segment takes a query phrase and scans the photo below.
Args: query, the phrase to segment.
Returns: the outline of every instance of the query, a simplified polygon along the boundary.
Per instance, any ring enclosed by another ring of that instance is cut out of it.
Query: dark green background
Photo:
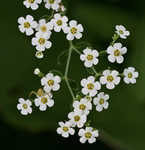
[[[67,115],[70,110],[70,105],[72,101],[69,93],[64,83],[61,90],[55,94],[55,107],[43,113],[35,109],[32,115],[25,117],[20,115],[16,108],[17,101],[19,97],[27,98],[30,91],[40,88],[40,79],[34,76],[33,73],[34,68],[39,67],[45,73],[54,68],[63,71],[65,63],[59,66],[56,65],[56,58],[60,52],[67,49],[68,43],[62,33],[52,35],[53,46],[50,50],[46,51],[44,61],[38,60],[34,57],[35,53],[35,49],[31,44],[31,39],[20,33],[18,29],[17,18],[29,14],[33,15],[36,20],[40,19],[44,15],[50,13],[42,6],[36,11],[32,11],[24,7],[21,0],[14,0],[12,1],[1,1],[0,6],[0,62],[1,74],[0,79],[1,83],[0,102],[0,132],[1,140],[0,144],[5,145],[6,148],[12,147],[16,149],[21,148],[21,149],[30,147],[33,148],[49,148],[49,146],[57,147],[57,145],[68,148],[68,146],[78,147],[83,149],[84,147],[78,144],[78,137],[76,136],[69,139],[64,139],[57,135],[55,131],[57,127],[57,122],[63,120],[67,119]],[[103,50],[107,48],[114,32],[114,28],[116,24],[124,24],[131,32],[131,36],[126,40],[121,40],[124,46],[128,46],[128,53],[125,57],[125,63],[122,65],[109,65],[114,68],[122,72],[124,67],[132,66],[136,67],[140,74],[137,84],[128,86],[122,83],[113,91],[107,91],[110,95],[110,108],[106,111],[99,113],[95,113],[92,118],[92,125],[101,130],[101,136],[96,144],[84,148],[86,149],[94,147],[100,149],[109,149],[104,145],[107,145],[111,148],[117,150],[121,149],[132,150],[145,150],[145,84],[145,11],[144,9],[145,1],[117,0],[69,0],[65,2],[68,6],[68,15],[70,19],[75,19],[82,23],[85,28],[83,40],[87,40],[95,48],[99,50]],[[70,78],[74,79],[79,82],[82,78],[87,76],[82,64],[79,59],[78,55],[74,54],[71,63]],[[100,65],[95,68],[98,70],[105,69],[109,64],[105,56],[100,61]]]

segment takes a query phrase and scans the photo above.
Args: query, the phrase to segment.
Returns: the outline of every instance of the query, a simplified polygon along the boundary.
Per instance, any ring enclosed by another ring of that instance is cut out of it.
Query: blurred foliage
[[[145,66],[145,22],[144,1],[134,1],[112,0],[95,1],[93,0],[77,0],[72,1],[68,1],[68,15],[71,19],[75,19],[84,25],[85,29],[84,40],[88,40],[89,43],[98,50],[102,50],[106,49],[110,42],[116,24],[123,24],[131,31],[131,35],[127,41],[121,41],[124,45],[128,47],[128,53],[126,56],[124,65],[110,65],[112,67],[120,71],[122,71],[124,67],[131,66],[135,66],[140,73],[140,77],[136,85],[131,85],[127,86],[122,83],[113,91],[105,91],[110,94],[110,108],[106,111],[99,113],[92,114],[91,116],[93,120],[93,126],[102,130],[103,130],[102,140],[113,145],[119,145],[120,147],[124,147],[128,150],[141,150],[145,149],[145,120],[144,116],[145,112]],[[19,128],[34,132],[37,132],[49,130],[53,131],[56,129],[58,121],[67,119],[67,115],[70,110],[70,108],[72,101],[69,92],[64,83],[63,84],[61,90],[54,95],[55,99],[55,107],[54,107],[46,112],[41,112],[36,108],[31,116],[24,117],[20,115],[16,108],[17,101],[19,97],[27,98],[30,91],[40,88],[40,79],[34,76],[33,73],[34,68],[39,67],[42,71],[46,73],[50,70],[57,69],[64,71],[65,63],[57,66],[57,58],[60,53],[65,50],[67,51],[68,44],[63,34],[53,34],[52,40],[53,42],[53,47],[45,52],[45,57],[43,61],[38,60],[34,57],[35,53],[35,49],[31,44],[31,38],[27,37],[19,32],[17,26],[17,17],[24,16],[27,14],[32,14],[37,19],[50,12],[42,7],[34,12],[28,9],[25,9],[20,0],[16,0],[14,1],[10,1],[8,6],[6,1],[2,1],[0,10],[1,24],[0,23],[1,31],[1,53],[0,58],[1,78],[1,89],[0,112],[6,122],[17,128]],[[79,60],[79,56],[77,54],[73,54],[69,78],[77,80],[79,84],[81,77],[87,77],[82,64]],[[98,71],[104,69],[108,64],[108,63],[104,55],[99,64],[96,68]],[[99,66],[103,64],[104,68]],[[65,62],[65,59],[60,61]]]

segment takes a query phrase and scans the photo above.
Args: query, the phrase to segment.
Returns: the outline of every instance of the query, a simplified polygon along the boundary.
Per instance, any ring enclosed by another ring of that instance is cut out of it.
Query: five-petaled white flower
[[[50,92],[51,90],[54,91],[58,91],[60,89],[60,85],[61,79],[59,76],[56,75],[55,77],[52,73],[48,73],[46,76],[41,79],[41,85],[45,87],[44,88],[45,92]]]
[[[39,19],[39,25],[38,23],[37,31],[43,34],[46,34],[51,35],[51,31],[53,28],[53,24],[50,22],[46,22],[46,20],[45,19],[41,19],[40,21]]]
[[[84,50],[83,51],[84,54],[81,54],[80,57],[81,60],[85,62],[84,63],[85,67],[89,67],[87,68],[94,66],[92,65],[97,65],[99,61],[98,58],[99,54],[97,50],[92,50],[89,48],[87,48]]]
[[[29,14],[28,16],[27,14],[26,19],[23,17],[18,18],[18,23],[21,25],[18,26],[20,31],[23,33],[26,33],[27,36],[29,36],[33,34],[34,32],[33,28],[34,29],[36,29],[37,25],[37,22],[33,20],[35,19],[31,16]]]
[[[122,47],[122,44],[120,43],[116,43],[112,46],[109,46],[107,49],[107,53],[109,54],[108,59],[111,63],[115,63],[113,62],[118,61],[116,62],[120,64],[123,63],[124,59],[125,58],[121,55],[125,55],[123,54],[127,53],[127,48],[126,47]]]
[[[101,77],[100,78],[100,83],[104,85],[106,84],[106,88],[109,89],[114,89],[115,87],[116,84],[117,86],[120,82],[120,78],[121,79],[119,76],[119,72],[115,70],[111,71],[110,70],[106,70],[103,72],[103,76]]]
[[[52,9],[56,11],[58,10],[60,6],[61,0],[44,0],[45,4],[45,7],[48,9]]]
[[[92,107],[91,100],[90,102],[87,98],[83,98],[79,101],[74,101],[73,105],[75,113],[76,112],[81,112],[82,114],[83,116],[83,114],[88,115],[90,111],[91,109],[92,111]]]
[[[43,34],[39,32],[37,32],[35,36],[37,37],[32,38],[32,45],[35,46],[36,46],[36,50],[39,51],[45,51],[45,49],[47,49],[51,48],[52,44],[50,40],[49,42],[50,35],[48,34]]]
[[[124,26],[120,25],[116,25],[116,31],[117,29],[116,33],[120,36],[120,38],[125,39],[128,38],[126,37],[130,35],[130,32],[126,30],[126,28]]]
[[[22,115],[27,115],[32,113],[32,107],[31,109],[32,103],[30,100],[24,100],[23,98],[19,98],[18,102],[19,100],[19,104],[17,105],[17,109],[20,110]]]
[[[72,41],[70,40],[74,40],[74,38],[78,39],[82,38],[82,33],[84,30],[82,25],[81,24],[77,24],[77,21],[73,20],[69,22],[69,26],[64,28],[64,33],[68,34],[67,35],[67,40]]]
[[[35,106],[40,107],[38,108],[42,111],[46,111],[47,107],[53,107],[54,105],[54,100],[52,98],[52,94],[49,94],[45,93],[45,94],[36,98],[34,102],[35,102]]]
[[[134,67],[129,67],[123,70],[125,71],[123,73],[124,77],[124,82],[127,84],[132,83],[130,84],[135,84],[136,82],[136,78],[138,78],[139,74],[140,73],[136,72]]]
[[[80,140],[81,143],[85,143],[87,141],[91,144],[95,142],[96,142],[96,138],[100,135],[99,134],[98,130],[96,130],[91,127],[87,127],[84,129],[80,129],[78,135],[81,137]]]
[[[70,119],[70,122],[72,126],[73,127],[77,126],[79,128],[83,127],[86,122],[87,118],[88,117],[84,114],[83,116],[81,112],[71,112],[68,114],[68,118]]]
[[[39,8],[39,4],[41,4],[42,0],[26,0],[22,3],[27,7],[25,8],[32,8],[30,9],[35,10]]]
[[[101,86],[99,82],[97,81],[95,81],[95,77],[91,76],[90,76],[86,79],[82,79],[81,81],[81,85],[83,88],[82,87],[82,92],[84,95],[88,95],[89,93],[89,96],[93,97],[99,92],[97,91],[101,89]]]
[[[61,15],[57,13],[57,14],[54,15],[54,19],[51,20],[51,22],[54,26],[54,31],[56,32],[60,32],[62,28],[63,31],[67,26],[68,18],[65,16],[61,16]]]
[[[99,113],[100,112],[104,109],[102,108],[107,109],[109,105],[108,101],[109,97],[109,95],[105,94],[103,93],[105,92],[102,92],[96,95],[98,96],[94,98],[93,101],[94,105],[96,105],[96,109]]]
[[[59,126],[61,127],[57,128],[57,133],[61,135],[62,135],[62,137],[68,138],[70,133],[70,135],[74,135],[75,131],[72,127],[71,129],[71,123],[68,121],[64,123],[63,122],[59,122]]]

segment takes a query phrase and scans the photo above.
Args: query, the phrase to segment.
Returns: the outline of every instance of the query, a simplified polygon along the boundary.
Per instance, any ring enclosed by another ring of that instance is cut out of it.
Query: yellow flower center
[[[93,55],[88,55],[87,57],[88,61],[94,60],[93,59]]]
[[[114,56],[120,56],[121,52],[120,54],[120,50],[116,49],[114,52]]]
[[[36,1],[34,0],[28,0],[29,3],[34,3]]]
[[[47,27],[44,25],[45,26],[41,26],[41,28],[40,28],[42,32],[46,32],[47,31]]]
[[[86,105],[82,104],[79,106],[79,109],[84,110],[86,109]]]
[[[130,72],[129,74],[128,72],[128,78],[132,78],[133,76],[134,75]]]
[[[52,4],[53,4],[55,0],[49,0],[49,3]]]
[[[44,45],[45,43],[45,39],[44,38],[40,38],[39,41],[38,41],[40,45]]]
[[[92,135],[90,132],[86,132],[85,135],[86,138],[89,139],[93,136]]]
[[[49,86],[53,86],[54,84],[54,80],[50,80],[47,82]]]
[[[124,34],[124,33],[121,29],[119,32],[120,34]]]
[[[30,28],[30,23],[29,22],[25,22],[24,24],[24,28],[28,28],[26,29]]]
[[[45,97],[41,98],[41,102],[44,104],[46,104],[48,100],[46,99],[48,98]]]
[[[22,106],[25,110],[26,108],[27,110],[28,106],[27,104],[23,104]]]
[[[62,20],[59,20],[56,22],[58,26],[61,26],[63,24]]]
[[[87,85],[88,90],[89,89],[90,90],[94,89],[94,84],[90,83]]]
[[[66,132],[70,129],[68,127],[64,126],[63,129],[64,132]]]
[[[99,102],[100,105],[104,104],[104,99],[102,97]]]
[[[75,122],[78,122],[80,120],[80,116],[75,116],[74,118]]]
[[[73,27],[72,27],[70,31],[71,31],[72,34],[76,34],[77,32],[77,28]]]
[[[114,79],[112,75],[109,75],[107,78],[108,83],[109,82],[112,82]]]

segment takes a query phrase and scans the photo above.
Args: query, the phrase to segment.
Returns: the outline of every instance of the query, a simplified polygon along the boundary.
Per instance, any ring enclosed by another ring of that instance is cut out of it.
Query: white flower
[[[61,15],[57,13],[57,14],[54,15],[54,19],[51,20],[51,24],[52,22],[54,26],[54,31],[56,32],[60,32],[62,28],[63,31],[67,26],[68,18],[65,16],[61,16]]]
[[[92,50],[88,48],[87,48],[84,50],[83,51],[84,54],[81,54],[80,57],[81,60],[85,62],[84,63],[85,67],[89,67],[87,68],[94,66],[92,65],[97,65],[99,61],[98,58],[99,54],[97,50]]]
[[[126,30],[126,28],[124,26],[120,25],[116,25],[116,31],[117,29],[116,33],[120,36],[120,38],[125,39],[128,38],[126,37],[130,35],[130,32]]]
[[[42,111],[46,111],[47,107],[53,107],[54,105],[54,100],[52,99],[52,95],[50,94],[45,93],[44,95],[40,96],[37,98],[36,98],[34,102],[35,102],[35,106],[40,107],[38,108]]]
[[[49,40],[50,36],[49,34],[42,34],[39,32],[37,32],[36,35],[36,37],[32,38],[32,45],[35,46],[36,46],[36,50],[41,51],[45,51],[45,49],[47,49],[51,48],[52,44]]]
[[[44,34],[48,34],[49,37],[51,35],[51,31],[49,31],[53,29],[53,24],[50,22],[46,22],[46,20],[45,19],[41,19],[40,21],[39,19],[39,23],[38,26],[36,30],[41,33]]]
[[[27,7],[25,8],[30,8],[30,6],[32,10],[34,10],[38,9],[39,5],[37,4],[41,4],[42,0],[26,0],[22,3]]]
[[[98,94],[97,97],[96,96],[93,100],[94,105],[96,105],[96,109],[99,113],[100,112],[104,109],[102,108],[107,109],[109,105],[108,101],[109,97],[109,95],[105,94],[103,93],[105,92],[102,92]]]
[[[33,28],[34,30],[37,26],[37,22],[35,21],[34,20],[32,16],[28,15],[27,14],[26,19],[23,17],[18,18],[18,23],[21,25],[18,26],[20,31],[23,33],[27,32],[26,33],[26,35],[29,36],[33,34],[34,32]]]
[[[61,79],[59,76],[55,76],[51,73],[48,73],[46,76],[41,79],[41,85],[44,86],[44,90],[47,92],[50,92],[51,90],[54,91],[58,91],[60,89],[60,85]]]
[[[128,67],[126,70],[125,68],[123,73],[124,77],[124,82],[127,84],[132,83],[130,84],[135,84],[136,82],[136,78],[138,78],[139,74],[140,73],[136,72],[134,67]]]
[[[27,115],[32,113],[32,107],[31,109],[32,103],[30,100],[24,100],[23,98],[19,98],[18,102],[19,100],[19,104],[17,105],[17,109],[20,110],[21,110],[21,114],[23,115]]]
[[[86,122],[87,118],[87,116],[86,115],[82,115],[82,113],[80,112],[70,112],[68,115],[69,120],[70,118],[70,122],[72,126],[73,127],[77,126],[79,128],[83,127]]]
[[[89,96],[93,97],[94,96],[99,92],[97,91],[101,89],[101,86],[99,82],[97,81],[95,81],[95,77],[91,76],[90,76],[86,79],[82,79],[81,81],[81,85],[83,88],[82,87],[82,92],[84,95],[88,95],[89,93]]]
[[[105,84],[106,84],[106,88],[110,89],[114,89],[115,87],[116,84],[117,86],[120,82],[120,78],[121,79],[118,75],[119,75],[119,72],[115,70],[111,71],[110,70],[106,70],[103,72],[103,75],[104,76],[100,77],[100,83],[104,85]]]
[[[61,0],[44,0],[45,4],[45,7],[48,9],[52,9],[57,11],[58,10],[60,6]]]
[[[97,141],[96,140],[96,139],[99,135],[98,130],[95,130],[91,127],[86,127],[86,129],[80,129],[78,135],[81,137],[80,140],[81,143],[85,143],[87,141],[91,144]]]
[[[40,69],[38,68],[37,67],[34,71],[34,74],[37,75],[40,73]]]
[[[59,126],[61,127],[57,128],[57,133],[61,135],[66,138],[68,138],[70,133],[70,135],[74,135],[75,131],[72,127],[71,129],[71,123],[68,121],[64,123],[63,122],[59,122]]]
[[[44,56],[42,52],[41,51],[37,51],[35,55],[38,59],[42,59]]]
[[[121,55],[125,55],[123,54],[127,53],[127,48],[126,47],[122,47],[122,44],[120,43],[116,43],[112,46],[109,46],[107,49],[107,53],[109,54],[108,59],[111,63],[115,63],[113,62],[118,61],[116,62],[120,64],[123,63],[124,59],[125,58]]]
[[[73,20],[69,22],[69,27],[67,27],[64,29],[64,33],[68,34],[67,35],[67,40],[74,40],[74,38],[78,39],[82,38],[82,33],[80,33],[84,31],[82,30],[84,30],[82,25],[81,24],[77,24],[77,21]]]
[[[83,116],[83,114],[88,115],[90,111],[91,109],[92,111],[92,105],[91,103],[88,99],[84,98],[83,98],[79,101],[74,101],[73,105],[74,109],[74,112],[78,112],[82,113]]]

